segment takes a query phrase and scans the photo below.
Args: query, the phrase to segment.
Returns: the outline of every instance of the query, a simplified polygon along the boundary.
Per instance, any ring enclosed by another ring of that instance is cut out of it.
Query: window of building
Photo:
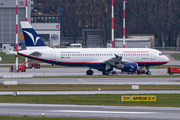
[[[37,21],[37,18],[35,16],[33,19],[34,23],[38,22]]]
[[[48,17],[48,22],[51,23],[52,21],[51,22],[51,17]]]
[[[44,17],[41,17],[41,22],[45,23],[44,22]]]
[[[55,17],[52,17],[52,23],[55,23]]]
[[[48,21],[48,18],[46,16],[45,18],[45,23],[49,22]]]
[[[56,23],[59,23],[58,17],[56,17]]]
[[[34,22],[33,19],[35,17],[31,17],[31,22],[33,23]]]

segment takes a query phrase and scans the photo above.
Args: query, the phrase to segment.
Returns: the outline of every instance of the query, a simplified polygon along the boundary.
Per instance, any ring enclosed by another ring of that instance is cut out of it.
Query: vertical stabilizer
[[[43,41],[38,35],[31,25],[30,24],[29,22],[23,21],[21,22],[21,26],[23,33],[26,46],[27,47],[39,47],[46,46],[46,45]]]

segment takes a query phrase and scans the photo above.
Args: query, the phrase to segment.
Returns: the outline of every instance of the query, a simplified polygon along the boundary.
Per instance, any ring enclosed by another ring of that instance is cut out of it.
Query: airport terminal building
[[[56,15],[40,14],[31,14],[31,10],[33,5],[33,1],[28,0],[28,22],[30,22],[36,31],[39,35],[44,41],[47,45],[52,47],[56,46],[60,44],[60,14]],[[0,44],[0,49],[1,51],[4,47],[2,46],[8,45],[13,46],[15,49],[16,38],[15,33],[16,35],[16,0],[0,0]],[[18,34],[22,33],[21,27],[20,25],[20,21],[26,21],[26,0],[18,0],[18,22],[19,26],[18,30]],[[18,37],[19,48],[17,49],[23,49],[22,46],[24,46],[24,40],[22,39],[20,39],[20,34]]]
[[[16,0],[1,0],[0,3],[0,35],[0,49],[2,49],[3,44],[10,44],[11,46],[15,46],[16,38],[15,36],[16,32]],[[18,16],[19,14],[18,21],[19,27],[18,32],[21,33],[22,33],[22,31],[20,25],[20,21],[25,21],[26,19],[26,0],[18,0]],[[28,1],[28,18],[30,18],[31,7],[31,1]],[[19,38],[19,43],[24,42],[24,40],[20,40]],[[28,20],[30,23],[30,19]]]

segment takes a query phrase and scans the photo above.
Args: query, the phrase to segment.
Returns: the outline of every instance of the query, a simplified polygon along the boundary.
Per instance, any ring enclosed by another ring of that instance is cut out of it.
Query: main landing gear
[[[93,75],[93,71],[90,69],[86,71],[86,74],[89,75]]]
[[[103,73],[101,74],[105,75],[109,75],[109,71],[105,70],[101,72]]]
[[[86,71],[86,74],[89,75],[93,75],[93,70],[90,69]],[[103,73],[101,74],[105,75],[109,75],[109,71],[107,70],[105,70],[101,72]]]

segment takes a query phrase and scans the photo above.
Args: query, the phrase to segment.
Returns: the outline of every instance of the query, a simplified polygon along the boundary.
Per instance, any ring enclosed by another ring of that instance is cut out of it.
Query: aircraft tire
[[[149,71],[145,74],[150,75],[151,75],[151,72]]]
[[[105,75],[109,75],[109,71],[102,71],[102,74]]]
[[[87,70],[86,74],[89,75],[93,75],[93,71],[91,70]]]

